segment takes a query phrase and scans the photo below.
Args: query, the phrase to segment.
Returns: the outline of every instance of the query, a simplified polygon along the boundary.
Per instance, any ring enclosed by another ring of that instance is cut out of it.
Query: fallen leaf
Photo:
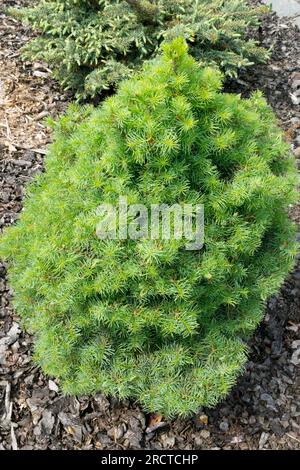
[[[156,414],[153,414],[150,418],[149,422],[148,427],[153,427],[158,425],[162,420],[162,416],[158,414],[154,413]]]
[[[167,425],[168,424],[162,421],[162,416],[157,413],[154,414],[150,416],[150,417],[148,426],[146,430],[146,433],[149,433],[154,431]]]

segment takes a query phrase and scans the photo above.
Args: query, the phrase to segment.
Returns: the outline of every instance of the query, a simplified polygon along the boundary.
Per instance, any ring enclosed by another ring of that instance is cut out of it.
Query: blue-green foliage
[[[123,79],[128,77],[148,59],[154,56],[162,42],[182,35],[193,44],[191,51],[195,58],[206,63],[216,63],[230,76],[235,75],[238,69],[266,59],[268,54],[252,40],[245,40],[248,26],[257,26],[259,17],[263,9],[248,7],[246,0],[91,0],[41,0],[33,8],[17,9],[11,10],[13,15],[30,24],[41,34],[26,47],[26,56],[32,59],[46,61],[53,69],[54,75],[64,86],[73,90],[79,98],[92,97],[113,86]]]

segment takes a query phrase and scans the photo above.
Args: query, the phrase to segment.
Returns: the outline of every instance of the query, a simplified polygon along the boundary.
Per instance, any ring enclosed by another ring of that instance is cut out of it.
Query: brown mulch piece
[[[11,306],[11,292],[7,283],[6,265],[0,262],[0,449],[243,449],[300,449],[300,256],[296,268],[284,284],[279,295],[270,299],[266,307],[266,318],[251,342],[251,354],[244,373],[226,400],[213,409],[203,409],[190,419],[166,420],[158,415],[146,416],[135,403],[105,397],[100,393],[93,397],[85,396],[74,398],[62,396],[59,385],[53,378],[45,377],[32,361],[32,338],[20,328],[18,318]],[[70,99],[50,77],[50,72],[46,64],[33,64],[20,60],[20,49],[33,35],[30,30],[4,14],[3,8],[9,5],[25,5],[25,0],[5,0],[0,10],[0,228],[11,224],[21,211],[24,186],[36,173],[42,171],[44,154],[51,137],[43,122],[43,118],[61,113]],[[263,45],[273,48],[272,59],[269,64],[245,71],[238,80],[226,84],[227,89],[248,96],[253,89],[262,89],[277,115],[295,154],[300,157],[300,85],[299,81],[300,63],[300,32],[292,24],[273,15],[267,15],[258,35]],[[300,207],[293,209],[293,217],[300,223]]]

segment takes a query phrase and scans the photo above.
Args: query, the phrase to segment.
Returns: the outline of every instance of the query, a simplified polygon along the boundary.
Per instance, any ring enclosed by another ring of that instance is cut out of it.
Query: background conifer
[[[191,53],[197,60],[217,64],[230,76],[235,75],[237,70],[252,63],[266,59],[268,53],[252,40],[245,39],[248,27],[258,24],[258,19],[261,9],[254,9],[248,6],[245,0],[84,0],[41,0],[32,8],[10,10],[14,15],[31,24],[41,34],[26,47],[26,56],[32,59],[46,61],[53,69],[54,75],[64,86],[73,90],[81,98],[92,97],[113,86],[124,78],[128,78],[136,68],[141,67],[142,63],[156,54],[162,41],[182,35],[192,43]]]

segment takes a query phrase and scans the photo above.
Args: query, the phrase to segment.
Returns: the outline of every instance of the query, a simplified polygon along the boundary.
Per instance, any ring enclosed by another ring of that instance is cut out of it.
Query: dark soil
[[[287,279],[278,296],[270,299],[266,307],[266,318],[251,342],[251,354],[245,371],[227,399],[214,409],[203,409],[191,419],[168,421],[159,416],[147,416],[133,402],[110,399],[99,394],[94,397],[67,398],[62,396],[58,383],[43,374],[31,361],[32,338],[20,329],[18,317],[11,308],[11,294],[7,281],[5,264],[0,264],[0,449],[243,449],[300,449],[300,255],[294,273]],[[31,64],[20,60],[20,49],[32,36],[31,32],[1,12],[8,5],[25,5],[25,1],[4,0],[0,10],[0,229],[11,224],[21,211],[24,184],[43,168],[43,156],[50,137],[43,123],[44,117],[62,112],[70,98],[61,92],[57,84],[49,78],[50,72],[45,64]],[[279,20],[276,15],[267,15],[258,34],[263,46],[272,47],[273,53],[269,65],[256,67],[243,73],[238,81],[226,84],[229,91],[237,91],[246,96],[254,89],[262,89],[275,111],[295,154],[300,158],[300,89],[300,32],[287,21]],[[300,223],[300,208],[294,208],[291,215]]]

